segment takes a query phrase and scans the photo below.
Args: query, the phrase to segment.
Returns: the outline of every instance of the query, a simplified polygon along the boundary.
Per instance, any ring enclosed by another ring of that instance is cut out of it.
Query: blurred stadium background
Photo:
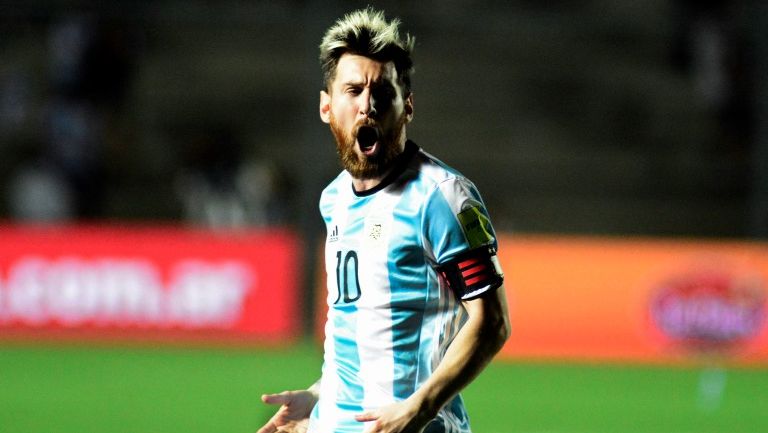
[[[400,17],[416,37],[415,118],[408,136],[477,182],[503,239],[516,335],[504,354],[465,394],[477,432],[573,433],[612,432],[768,432],[768,327],[765,320],[768,261],[768,5],[756,0],[536,1],[170,1],[1,1],[0,9],[0,432],[252,432],[272,413],[259,402],[260,393],[307,385],[317,377],[321,358],[316,336],[322,278],[317,262],[324,230],[315,205],[321,189],[339,170],[329,133],[316,114],[321,80],[316,49],[324,29],[344,12],[370,3]],[[96,301],[99,288],[127,274],[150,281],[149,301],[124,298]],[[701,319],[662,313],[669,299],[702,311],[708,304],[720,312]],[[288,294],[265,302],[261,289],[270,271],[293,276],[277,285]],[[225,316],[234,299],[244,300],[240,317]],[[88,303],[114,303],[91,317]]]

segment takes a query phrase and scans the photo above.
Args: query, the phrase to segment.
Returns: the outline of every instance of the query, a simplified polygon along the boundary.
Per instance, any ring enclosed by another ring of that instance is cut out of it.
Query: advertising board
[[[0,337],[23,335],[108,338],[128,337],[142,339],[178,340],[202,338],[241,341],[282,341],[296,337],[300,329],[297,268],[298,242],[292,233],[280,231],[242,231],[225,233],[169,227],[6,227],[0,227]]]
[[[648,362],[715,362],[768,363],[768,331],[766,303],[768,292],[768,246],[760,243],[694,240],[547,237],[543,236],[501,236],[500,241],[500,257],[504,271],[513,331],[503,351],[504,356],[516,358],[571,358],[587,360],[622,360]]]

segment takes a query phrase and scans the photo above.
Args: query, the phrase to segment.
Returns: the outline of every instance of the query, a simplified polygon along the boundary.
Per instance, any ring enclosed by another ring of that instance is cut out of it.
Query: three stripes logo
[[[485,282],[490,279],[492,275],[489,271],[487,262],[483,261],[479,258],[469,258],[469,259],[459,262],[458,266],[461,277],[466,287],[471,287]]]
[[[339,237],[338,226],[336,225],[334,225],[334,229],[332,231],[329,236],[329,243],[338,241]]]

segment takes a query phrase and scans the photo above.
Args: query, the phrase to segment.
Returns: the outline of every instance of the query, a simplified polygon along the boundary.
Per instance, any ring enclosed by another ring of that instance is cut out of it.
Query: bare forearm
[[[449,347],[442,361],[429,379],[416,391],[412,397],[424,415],[431,419],[452,398],[471,382],[482,371],[501,348],[509,335],[509,326],[506,309],[506,301],[503,293],[499,295],[499,305],[495,304],[491,311],[475,308],[470,313],[470,317]],[[505,290],[502,286],[498,290]]]

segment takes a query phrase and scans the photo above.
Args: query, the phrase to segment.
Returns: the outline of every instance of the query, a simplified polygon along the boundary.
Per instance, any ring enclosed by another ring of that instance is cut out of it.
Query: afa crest
[[[371,225],[370,230],[368,235],[371,239],[375,240],[379,240],[381,238],[382,234],[382,224],[380,223],[375,223]]]

